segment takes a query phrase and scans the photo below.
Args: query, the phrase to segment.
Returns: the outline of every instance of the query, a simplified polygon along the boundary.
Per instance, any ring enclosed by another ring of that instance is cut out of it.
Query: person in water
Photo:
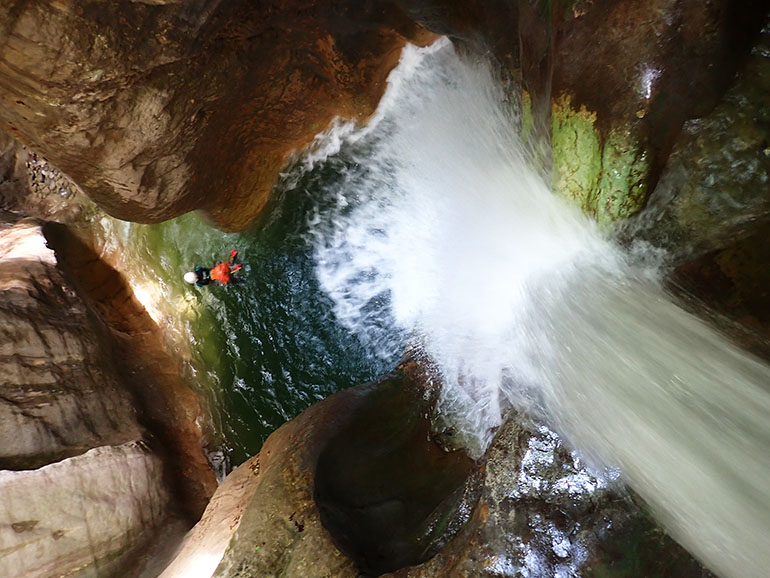
[[[240,263],[234,263],[238,252],[232,249],[228,261],[217,264],[211,269],[199,266],[193,271],[185,273],[184,280],[190,284],[194,284],[200,287],[207,285],[212,281],[216,281],[222,285],[226,285],[232,281],[235,281],[235,277],[231,277],[232,274],[241,270],[242,266]]]

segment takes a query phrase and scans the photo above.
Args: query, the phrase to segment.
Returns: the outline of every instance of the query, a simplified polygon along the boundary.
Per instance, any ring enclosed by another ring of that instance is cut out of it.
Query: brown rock
[[[665,250],[669,263],[683,265],[708,253],[727,248],[748,238],[763,239],[770,225],[770,196],[766,193],[770,182],[770,111],[767,105],[770,88],[770,13],[763,31],[744,67],[738,74],[734,83],[711,113],[703,118],[687,122],[677,139],[664,171],[644,213],[628,225],[624,236],[628,239],[642,239]]]
[[[580,0],[575,2],[552,4],[551,18],[552,44],[531,55],[530,60],[551,60],[549,83],[536,78],[530,84],[549,87],[551,98],[556,102],[568,98],[576,111],[583,107],[596,115],[596,126],[604,140],[615,130],[649,159],[649,175],[643,180],[649,193],[654,187],[677,135],[686,120],[708,114],[729,86],[760,31],[770,3],[765,0],[736,4],[727,0],[705,3],[698,0],[638,2],[631,0]],[[523,36],[543,34],[541,29],[535,28],[523,32]]]
[[[193,209],[203,209],[221,226],[237,229],[246,225],[266,203],[273,181],[291,151],[306,144],[337,115],[362,119],[371,113],[384,88],[386,75],[397,61],[400,48],[408,39],[426,43],[431,37],[390,4],[294,0],[267,3],[258,8],[246,0],[189,2],[79,1],[11,0],[0,5],[0,126],[47,158],[114,217],[141,222],[159,222]]]
[[[175,374],[163,349],[158,331],[118,274],[87,249],[67,240],[67,228],[50,224],[43,226],[51,240],[47,241],[39,222],[27,220],[0,228],[0,469],[0,488],[4,497],[5,514],[0,522],[0,575],[50,577],[55,572],[70,576],[134,576],[139,569],[138,559],[160,543],[168,551],[200,515],[217,484],[202,452],[201,432],[197,422],[202,411],[197,397]],[[61,262],[47,244],[56,245]]]
[[[77,187],[56,169],[35,153],[30,151],[5,132],[0,131],[0,215],[5,211],[7,219],[13,221],[23,217],[31,217],[48,220],[65,221],[73,221],[79,216],[84,198]]]
[[[462,489],[472,463],[459,452],[445,453],[426,434],[426,419],[421,413],[420,394],[410,388],[409,368],[404,368],[378,383],[355,387],[322,400],[269,436],[250,472],[256,488],[214,576],[354,577],[360,575],[357,565],[376,570],[376,564],[417,563],[433,552],[436,529],[440,539],[448,529],[437,522],[441,516],[458,517],[452,506],[462,500],[452,492]]]
[[[121,275],[65,226],[49,223],[43,229],[69,281],[94,309],[106,326],[107,345],[112,353],[114,366],[126,391],[131,393],[139,421],[159,443],[152,448],[166,461],[169,482],[178,489],[181,505],[192,522],[198,520],[217,486],[216,479],[203,453],[203,433],[198,421],[205,411],[198,396],[179,375],[173,358],[166,353],[161,331],[133,294]]]
[[[159,574],[159,578],[186,578],[194,573],[198,576],[210,576],[219,564],[245,509],[250,502],[257,487],[255,477],[259,475],[260,464],[259,455],[251,458],[230,473],[214,494],[201,519],[189,533],[171,563]]]

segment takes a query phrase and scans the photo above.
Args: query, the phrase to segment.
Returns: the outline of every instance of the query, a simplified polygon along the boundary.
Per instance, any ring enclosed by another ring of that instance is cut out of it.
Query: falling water
[[[447,42],[440,42],[430,48],[406,50],[376,117],[362,130],[340,125],[319,141],[306,162],[342,163],[344,170],[313,220],[317,273],[321,286],[333,300],[337,318],[374,349],[388,350],[392,324],[419,344],[441,370],[443,385],[440,409],[471,441],[471,451],[481,452],[511,405],[546,420],[593,463],[620,467],[626,481],[644,498],[675,538],[721,575],[739,578],[766,577],[770,562],[770,368],[728,342],[706,324],[674,304],[662,288],[658,271],[626,256],[598,233],[589,220],[556,198],[529,165],[517,129],[516,103],[510,103],[486,66],[461,60]]]

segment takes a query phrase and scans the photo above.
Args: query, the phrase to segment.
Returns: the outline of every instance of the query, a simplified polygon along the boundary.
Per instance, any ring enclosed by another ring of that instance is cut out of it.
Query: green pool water
[[[120,268],[124,271],[139,297],[166,332],[183,363],[183,370],[209,401],[212,411],[214,438],[211,449],[223,448],[232,468],[257,452],[269,434],[312,404],[337,391],[380,377],[396,364],[404,348],[399,335],[391,336],[388,347],[374,349],[336,321],[331,300],[320,290],[314,269],[313,246],[324,233],[318,229],[318,215],[328,203],[338,202],[338,181],[344,177],[344,160],[338,159],[310,171],[289,172],[262,217],[242,234],[225,233],[209,226],[199,215],[191,214],[157,225],[138,225],[102,218],[103,242],[119,254]],[[237,249],[243,266],[240,283],[223,287],[215,283],[201,288],[185,284],[181,276],[198,265],[210,266],[227,258],[231,249]],[[382,331],[392,333],[385,325]]]

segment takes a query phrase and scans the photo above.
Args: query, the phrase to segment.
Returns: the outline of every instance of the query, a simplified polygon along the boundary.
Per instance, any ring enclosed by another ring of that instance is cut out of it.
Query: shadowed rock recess
[[[203,411],[195,393],[173,372],[174,362],[164,351],[162,336],[122,278],[64,225],[18,217],[26,212],[64,220],[76,219],[81,209],[70,182],[47,163],[4,140],[0,166],[4,221],[0,226],[0,472],[0,484],[5,508],[0,527],[0,573],[3,577],[98,576],[154,576],[160,571],[153,569],[199,517],[216,488],[216,480],[202,452],[202,433],[197,422]]]
[[[119,575],[173,517],[177,506],[169,491],[162,457],[149,449],[147,431],[140,425],[131,394],[124,388],[105,343],[106,331],[57,268],[55,258],[36,222],[21,222],[0,231],[0,375],[2,379],[0,433],[0,491],[3,496],[4,513],[0,531],[0,576],[23,577]]]

